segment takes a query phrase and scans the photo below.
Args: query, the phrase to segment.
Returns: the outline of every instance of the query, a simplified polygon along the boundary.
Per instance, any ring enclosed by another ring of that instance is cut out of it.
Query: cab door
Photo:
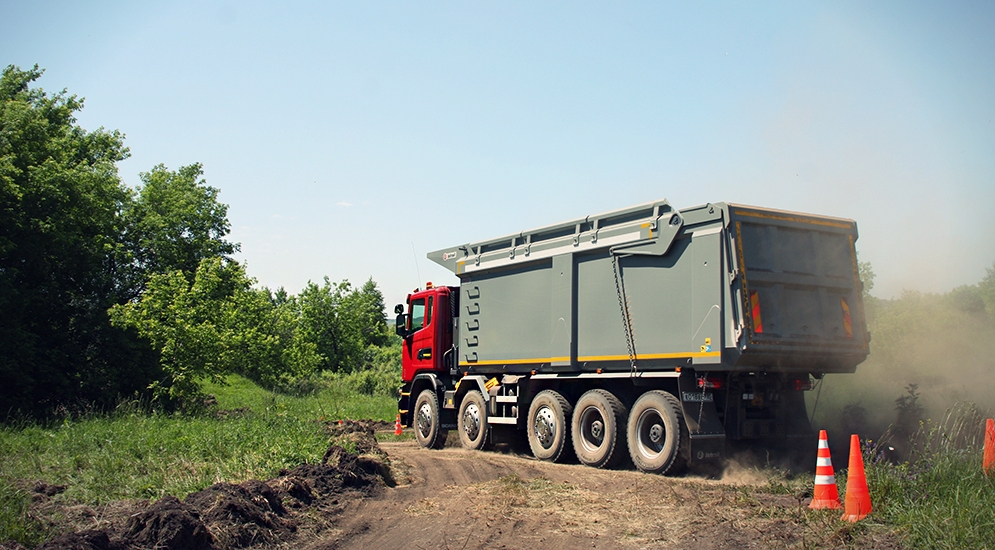
[[[402,375],[403,380],[408,381],[412,379],[416,373],[420,371],[433,369],[435,365],[435,326],[434,322],[435,296],[431,295],[416,297],[410,301],[407,330],[409,335],[404,341],[404,367]]]

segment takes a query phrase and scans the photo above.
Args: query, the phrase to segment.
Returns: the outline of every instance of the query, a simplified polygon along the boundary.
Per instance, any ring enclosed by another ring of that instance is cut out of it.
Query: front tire
[[[681,472],[686,468],[688,461],[689,436],[684,420],[680,402],[675,396],[665,391],[653,390],[645,393],[636,400],[629,414],[627,425],[628,444],[630,456],[635,466],[643,472],[674,475]]]
[[[624,457],[625,441],[626,409],[620,400],[610,392],[602,389],[594,389],[583,394],[577,402],[574,408],[571,433],[573,442],[573,447],[579,461],[585,465],[600,468],[617,466]]]
[[[464,448],[474,450],[480,450],[485,447],[488,437],[489,427],[487,421],[487,411],[485,399],[479,390],[471,390],[464,397],[460,406],[458,418],[458,430],[461,443]]]
[[[533,454],[537,459],[556,462],[563,458],[563,451],[569,447],[569,423],[572,413],[572,408],[565,398],[557,392],[552,390],[545,390],[538,393],[533,400],[528,413],[527,430],[529,444]]]
[[[413,425],[414,425],[416,438],[419,444],[424,447],[438,449],[444,447],[448,431],[441,428],[441,421],[437,394],[432,389],[426,389],[419,394],[415,404]]]

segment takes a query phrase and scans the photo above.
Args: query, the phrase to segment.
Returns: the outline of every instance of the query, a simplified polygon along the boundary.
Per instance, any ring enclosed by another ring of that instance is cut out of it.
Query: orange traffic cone
[[[819,437],[813,498],[809,506],[810,509],[838,509],[842,507],[839,501],[838,491],[834,475],[826,430],[820,430]]]
[[[840,520],[855,522],[867,516],[872,510],[860,447],[859,436],[852,433],[849,459],[847,484],[846,488],[844,513]]]
[[[395,428],[395,436],[403,435],[402,434],[403,432],[401,422],[401,416],[399,412],[396,417]]]
[[[992,475],[995,471],[995,420],[989,418],[986,422],[985,440],[984,444],[983,459],[983,470],[986,475]]]

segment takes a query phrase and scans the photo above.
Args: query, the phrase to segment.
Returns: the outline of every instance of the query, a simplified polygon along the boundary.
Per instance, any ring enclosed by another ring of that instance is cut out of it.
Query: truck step
[[[488,417],[487,420],[488,424],[507,424],[512,425],[517,424],[518,420],[516,418],[496,417]]]

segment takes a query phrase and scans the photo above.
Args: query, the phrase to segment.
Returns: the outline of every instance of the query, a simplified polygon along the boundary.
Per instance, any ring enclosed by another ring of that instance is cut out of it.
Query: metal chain
[[[637,371],[634,340],[627,299],[625,294],[624,283],[621,278],[620,273],[620,269],[616,254],[611,254],[616,290],[622,316],[625,335],[631,371],[634,375]]]

